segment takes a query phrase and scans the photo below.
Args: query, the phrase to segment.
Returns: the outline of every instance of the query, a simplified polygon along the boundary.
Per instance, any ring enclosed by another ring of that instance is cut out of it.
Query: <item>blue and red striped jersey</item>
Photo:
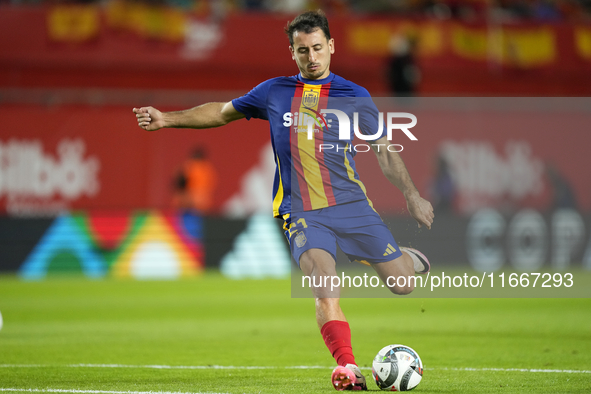
[[[365,188],[357,173],[354,160],[355,150],[351,148],[351,132],[348,139],[340,139],[337,117],[333,115],[320,116],[320,110],[326,107],[330,99],[349,98],[365,98],[371,102],[370,109],[376,116],[362,116],[360,127],[362,133],[373,134],[377,129],[377,109],[371,100],[368,90],[332,73],[327,78],[316,80],[306,80],[300,75],[274,78],[261,83],[245,95],[232,101],[234,108],[245,115],[247,119],[254,118],[268,120],[270,125],[271,140],[275,157],[276,169],[273,187],[273,215],[280,218],[292,212],[307,211],[367,199]],[[311,118],[315,122],[313,138],[308,138],[308,122]],[[352,125],[353,114],[348,113]]]

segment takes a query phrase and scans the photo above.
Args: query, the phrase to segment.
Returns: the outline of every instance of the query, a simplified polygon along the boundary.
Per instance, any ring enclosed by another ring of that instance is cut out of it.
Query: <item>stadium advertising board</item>
[[[588,98],[456,99],[440,98],[403,100],[386,98],[375,100],[381,112],[412,114],[417,122],[409,129],[417,140],[412,140],[400,127],[392,129],[391,144],[397,144],[419,191],[434,203],[438,224],[430,231],[424,230],[407,238],[399,223],[406,229],[414,227],[408,220],[403,199],[396,197],[396,189],[385,181],[373,155],[363,149],[354,150],[356,165],[373,205],[385,219],[399,242],[415,244],[447,266],[465,266],[480,271],[584,268],[590,266],[588,213],[591,209],[591,187],[585,176],[586,147],[590,142],[584,127],[590,123]],[[7,127],[0,138],[0,203],[4,214],[15,220],[20,218],[53,217],[60,212],[102,212],[108,216],[113,212],[157,209],[167,211],[173,208],[174,192],[171,184],[175,174],[195,145],[205,146],[221,181],[215,192],[213,215],[243,216],[256,212],[270,213],[270,199],[274,165],[268,144],[267,126],[259,121],[239,122],[224,127],[224,134],[233,137],[230,144],[205,132],[184,130],[150,133],[140,132],[129,118],[129,108],[70,106],[48,107],[13,105],[0,108]],[[107,131],[102,125],[85,122],[94,117],[115,119]],[[225,251],[215,251],[216,261],[208,264],[218,267],[232,242],[224,244]],[[40,240],[40,233],[27,241],[29,252]],[[48,120],[44,130],[37,128],[36,115]],[[371,142],[357,139],[355,144],[366,144]]]

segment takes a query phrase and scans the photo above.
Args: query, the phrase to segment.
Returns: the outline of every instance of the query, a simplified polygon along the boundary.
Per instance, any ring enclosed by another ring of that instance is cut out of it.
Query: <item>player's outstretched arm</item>
[[[382,171],[388,180],[398,188],[403,194],[407,202],[407,207],[412,217],[417,221],[419,228],[423,225],[430,229],[434,218],[433,208],[430,202],[421,197],[411,178],[407,169],[401,157],[395,152],[391,152],[384,148],[388,143],[387,139],[383,137],[372,145]]]
[[[133,108],[133,111],[136,115],[138,126],[147,131],[154,131],[163,128],[192,128],[199,129],[217,127],[221,126],[238,119],[244,118],[245,115],[237,111],[231,101],[226,103],[218,102],[207,103],[187,110],[172,112],[162,112],[155,108],[149,107]]]

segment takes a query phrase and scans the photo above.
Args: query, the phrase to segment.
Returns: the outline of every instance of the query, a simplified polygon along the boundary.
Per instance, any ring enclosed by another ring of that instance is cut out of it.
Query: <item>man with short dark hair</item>
[[[139,127],[149,131],[167,127],[202,129],[221,126],[244,117],[269,120],[276,167],[273,189],[273,212],[275,217],[282,218],[293,257],[305,275],[312,277],[336,276],[336,244],[346,253],[351,261],[358,261],[371,265],[394,294],[409,294],[414,288],[409,284],[405,286],[391,285],[385,280],[389,277],[407,277],[428,272],[430,268],[427,258],[415,249],[399,247],[366,196],[365,189],[356,172],[350,140],[340,140],[337,132],[330,130],[318,115],[327,98],[371,98],[367,90],[330,72],[330,61],[335,48],[326,17],[321,11],[311,11],[297,16],[285,29],[290,41],[289,50],[300,71],[297,76],[273,78],[262,83],[245,95],[226,103],[209,103],[184,111],[163,113],[152,107],[133,108]],[[331,376],[333,386],[338,390],[366,390],[366,382],[357,365],[352,352],[350,328],[339,305],[339,291],[312,287],[316,309],[316,319],[325,343],[338,364]],[[431,227],[434,216],[431,204],[420,196],[398,154],[378,147],[385,146],[386,137],[380,137],[372,146],[382,170],[387,179],[401,190],[406,200],[409,212],[421,226]],[[373,120],[366,120],[361,131],[368,136],[375,131]],[[319,150],[318,145],[328,141],[338,147],[332,150]]]

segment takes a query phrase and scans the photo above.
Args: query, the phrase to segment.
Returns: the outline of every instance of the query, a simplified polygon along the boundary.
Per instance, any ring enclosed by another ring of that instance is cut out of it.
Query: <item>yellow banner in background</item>
[[[391,54],[392,40],[398,37],[404,37],[409,40],[416,42],[416,48],[418,56],[435,56],[441,54],[444,49],[443,31],[441,26],[435,23],[393,22],[365,22],[351,25],[347,31],[347,43],[352,52],[363,55],[387,56]]]
[[[62,42],[79,43],[89,41],[98,37],[100,30],[100,15],[98,7],[93,5],[58,5],[51,8],[47,15],[47,26],[49,39],[58,42]]]
[[[464,59],[479,61],[493,61],[500,64],[524,68],[529,68],[548,65],[556,61],[557,51],[556,36],[552,28],[547,26],[539,26],[528,28],[514,28],[500,25],[474,27],[458,24],[447,24],[428,22],[395,22],[382,21],[351,24],[347,31],[347,43],[352,52],[360,55],[389,56],[395,48],[397,39],[401,37],[416,45],[416,56],[423,58],[452,54]],[[581,49],[591,47],[586,34],[591,36],[591,32],[581,29],[579,41]],[[583,49],[590,52],[591,49]]]
[[[505,27],[477,28],[471,28],[455,24],[452,29],[451,40],[451,46],[454,54],[467,59],[484,61],[488,60],[507,65],[525,68],[548,65],[556,61],[556,36],[550,27],[536,27],[528,29],[513,29]]]
[[[574,33],[575,47],[578,54],[583,59],[591,61],[591,28],[579,26],[574,29]]]
[[[109,27],[120,30],[124,30],[133,32],[144,38],[155,39],[164,41],[181,42],[185,40],[186,31],[188,22],[188,13],[183,10],[170,7],[123,1],[112,1],[107,4],[106,9],[106,20]]]
[[[453,52],[457,55],[461,57],[473,60],[487,60],[488,56],[488,35],[487,31],[481,28],[470,28],[460,25],[452,26],[451,35],[451,47]]]

